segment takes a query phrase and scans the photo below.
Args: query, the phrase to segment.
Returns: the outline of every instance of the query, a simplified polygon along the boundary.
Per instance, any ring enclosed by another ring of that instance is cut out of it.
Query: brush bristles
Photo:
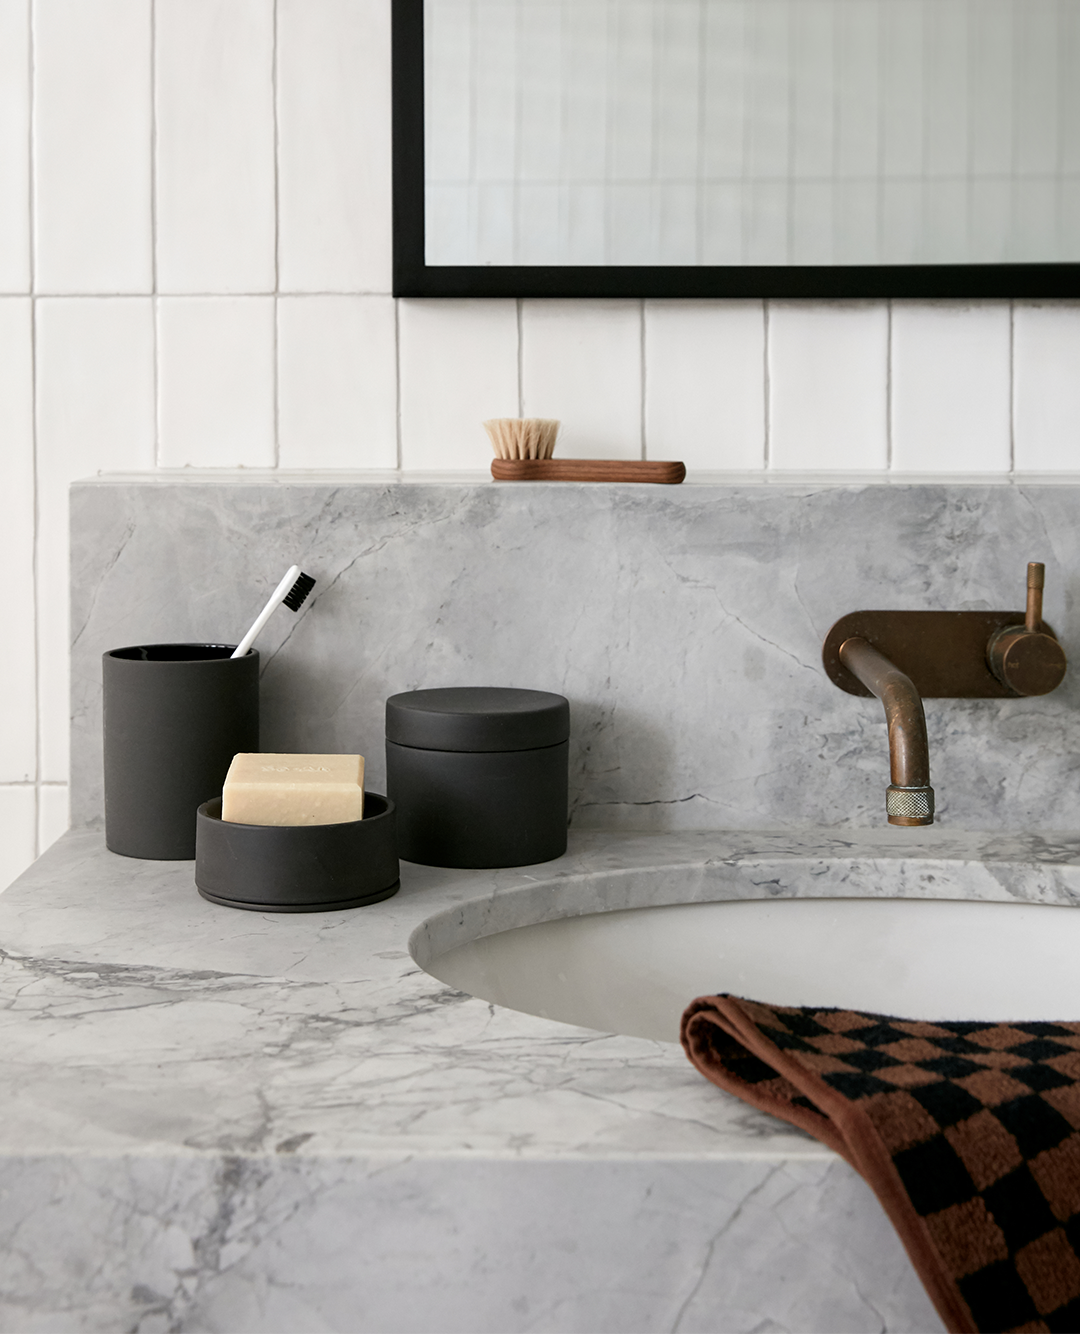
[[[496,456],[502,459],[546,459],[552,457],[560,424],[557,419],[489,419],[482,423],[493,445]]]
[[[316,580],[305,573],[301,573],[288,593],[283,599],[284,605],[294,612],[298,612],[311,590],[315,586]]]

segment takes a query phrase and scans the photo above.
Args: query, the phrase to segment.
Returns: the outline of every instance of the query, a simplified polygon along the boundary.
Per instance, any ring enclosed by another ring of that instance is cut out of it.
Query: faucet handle
[[[1029,562],[1027,569],[1027,604],[1024,624],[1005,627],[992,635],[987,647],[987,661],[994,675],[1017,696],[1030,696],[1048,694],[1059,685],[1065,674],[1067,663],[1063,649],[1055,637],[1043,629],[1042,611],[1045,565],[1039,562]]]
[[[1027,569],[1027,598],[1025,624],[1025,630],[1029,633],[1039,633],[1042,628],[1042,607],[1045,576],[1045,565],[1040,562],[1029,562]]]

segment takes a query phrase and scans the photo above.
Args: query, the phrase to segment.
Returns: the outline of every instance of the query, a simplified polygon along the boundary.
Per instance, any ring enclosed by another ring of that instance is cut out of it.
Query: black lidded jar
[[[460,868],[510,867],[545,862],[565,853],[567,841],[569,704],[563,696],[547,692],[495,687],[460,687],[412,691],[391,696],[386,703],[387,795],[397,808],[397,848],[401,858],[421,864]]]

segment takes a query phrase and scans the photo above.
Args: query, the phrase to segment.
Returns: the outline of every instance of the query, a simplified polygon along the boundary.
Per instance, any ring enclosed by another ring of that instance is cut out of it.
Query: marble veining
[[[819,1143],[721,1093],[699,1077],[676,1046],[594,1032],[503,1009],[446,988],[414,962],[464,937],[556,916],[655,902],[814,894],[948,897],[1076,903],[1080,889],[1080,838],[922,832],[911,842],[891,831],[573,834],[568,856],[543,866],[477,873],[404,865],[401,894],[365,909],[300,917],[215,908],[195,894],[190,863],[144,862],[108,854],[96,829],[71,832],[0,899],[0,1039],[7,1059],[0,1089],[0,1329],[169,1331],[683,1331],[931,1330],[940,1328],[880,1209],[861,1181]]]
[[[1076,828],[1080,677],[1044,700],[930,701],[927,710],[940,823],[929,830],[890,830],[882,821],[888,752],[881,706],[839,693],[820,670],[820,640],[838,616],[861,607],[1020,608],[1027,560],[1047,563],[1047,616],[1074,658],[1080,553],[1080,486],[942,481],[883,485],[798,479],[658,488],[494,484],[480,480],[193,474],[178,485],[138,476],[91,479],[72,491],[72,830],[0,899],[0,1330],[220,1334],[320,1331],[399,1334],[717,1334],[935,1331],[942,1328],[878,1204],[859,1177],[818,1142],[709,1086],[672,1045],[574,1027],[502,1008],[445,987],[420,966],[462,940],[556,917],[671,902],[813,896],[930,897],[1080,905],[1080,832]],[[263,636],[264,749],[364,752],[370,786],[381,791],[384,697],[420,685],[503,684],[558,690],[572,701],[571,837],[568,855],[543,866],[480,873],[405,866],[399,896],[356,911],[285,917],[215,908],[195,894],[191,864],[131,861],[104,850],[101,823],[100,654],[123,643],[236,639],[293,559],[320,581],[299,620],[280,613]]]
[[[101,818],[100,654],[121,644],[172,639],[236,640],[282,571],[295,559],[319,581],[299,620],[279,612],[261,639],[265,749],[363,752],[374,789],[383,782],[383,701],[397,690],[453,684],[500,684],[556,690],[571,699],[571,825],[577,829],[871,828],[881,824],[888,769],[884,715],[877,701],[848,696],[829,683],[820,666],[821,642],[834,620],[861,607],[1023,609],[1026,562],[1037,558],[1047,565],[1046,615],[1072,658],[1079,663],[1080,485],[784,483],[751,486],[723,483],[669,487],[371,481],[300,477],[221,482],[205,476],[175,487],[133,478],[91,480],[72,488],[72,795],[75,823]],[[1036,699],[927,702],[932,772],[941,824],[960,829],[1067,829],[1075,825],[1080,762],[1080,673],[1074,670],[1055,694]]]

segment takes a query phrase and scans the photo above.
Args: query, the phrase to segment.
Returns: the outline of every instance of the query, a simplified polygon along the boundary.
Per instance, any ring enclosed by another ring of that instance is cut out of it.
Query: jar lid
[[[393,695],[386,701],[386,740],[421,749],[467,752],[515,751],[552,746],[568,740],[569,733],[569,704],[563,696],[548,692],[497,687],[463,687],[420,690]]]

